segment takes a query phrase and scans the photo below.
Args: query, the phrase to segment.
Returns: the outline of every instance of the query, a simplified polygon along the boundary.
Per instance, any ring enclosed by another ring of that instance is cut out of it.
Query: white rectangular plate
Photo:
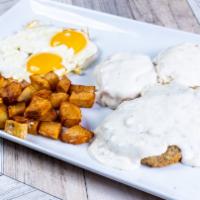
[[[4,37],[11,34],[20,29],[28,22],[32,20],[38,19],[45,22],[50,22],[54,24],[67,27],[79,28],[88,27],[91,37],[98,46],[100,50],[100,56],[96,63],[82,76],[73,75],[71,78],[74,83],[78,83],[93,84],[92,73],[95,64],[101,60],[114,53],[124,51],[142,53],[146,53],[153,57],[161,50],[175,44],[183,42],[196,42],[200,43],[200,36],[194,34],[177,31],[135,21],[102,13],[68,5],[61,4],[49,1],[35,0],[22,0],[10,10],[0,17],[0,37]],[[200,168],[193,168],[179,164],[160,169],[154,169],[143,167],[129,171],[121,171],[108,168],[91,159],[87,152],[87,145],[82,145],[76,146],[70,145],[38,136],[29,135],[27,140],[23,140],[10,136],[1,130],[0,136],[7,139],[33,149],[96,173],[160,197],[170,199],[199,199],[200,195]],[[83,109],[84,123],[93,130],[111,110],[95,105],[93,109]]]

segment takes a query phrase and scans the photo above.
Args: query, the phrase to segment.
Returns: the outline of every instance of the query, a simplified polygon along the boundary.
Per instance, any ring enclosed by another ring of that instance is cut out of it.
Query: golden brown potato
[[[54,108],[59,108],[61,103],[64,101],[68,100],[68,96],[69,98],[68,94],[61,92],[57,92],[59,93],[52,93],[51,97],[50,98],[51,103]]]
[[[51,110],[47,112],[44,116],[41,116],[40,121],[48,121],[46,122],[51,121],[55,121],[57,118],[57,112],[53,109],[51,109]]]
[[[9,80],[8,80],[1,75],[0,76],[0,88],[3,88],[9,84]]]
[[[25,113],[25,117],[33,119],[38,119],[38,120],[50,111],[52,108],[51,102],[49,100],[36,96],[34,96],[31,101],[28,107],[26,108]]]
[[[3,98],[0,97],[0,104],[3,104]]]
[[[20,123],[28,123],[29,119],[24,117],[25,116],[13,116],[13,120]]]
[[[21,123],[27,123],[28,127],[28,133],[36,135],[38,133],[38,129],[39,121],[32,120],[24,117],[22,116],[15,116],[13,117],[14,121]]]
[[[30,134],[34,134],[34,135],[38,134],[38,130],[39,122],[40,121],[30,120],[28,122],[28,133]]]
[[[157,156],[153,156],[147,157],[142,159],[141,162],[144,165],[146,165],[150,167],[162,167],[177,163],[181,160],[182,156],[181,151],[176,145],[173,145],[168,147],[166,152],[162,154]]]
[[[94,135],[93,132],[90,131],[86,129],[79,125],[75,125],[77,126],[74,126],[68,129],[61,134],[61,139],[64,143],[65,142],[72,144],[80,144],[89,142],[93,136]]]
[[[60,114],[59,112],[61,121],[61,123],[64,125],[62,126],[71,127],[75,125],[78,125],[81,121],[81,117],[82,117],[80,108],[75,105],[68,102],[62,102],[60,108]]]
[[[39,126],[39,134],[44,136],[49,137],[53,139],[58,139],[60,134],[61,130],[62,127],[60,123],[56,122],[41,122]]]
[[[43,89],[42,90],[36,91],[33,96],[38,96],[45,99],[50,99],[51,94],[52,94],[51,90]]]
[[[93,105],[95,101],[95,93],[86,92],[82,92],[76,93],[77,92],[72,92],[69,98],[69,102],[74,104],[80,107],[89,108],[91,108]]]
[[[19,123],[15,121],[11,120],[6,120],[5,126],[5,130],[4,128],[5,132],[6,132],[11,135],[24,139],[26,138],[28,130],[28,125],[25,123]]]
[[[75,85],[71,84],[69,90],[69,94],[71,94],[72,92],[81,93],[79,92],[84,92],[95,93],[95,86],[91,86],[79,85]]]
[[[59,82],[59,78],[57,74],[53,72],[50,72],[46,74],[45,73],[44,77],[48,82],[49,83],[52,90],[55,90],[58,83]]]
[[[21,102],[19,103],[18,103],[14,105],[8,106],[8,112],[9,118],[12,118],[14,116],[23,114],[26,108],[25,102]]]
[[[32,86],[36,88],[36,90],[46,89],[50,89],[50,85],[48,81],[39,75],[31,75],[30,78]]]
[[[8,118],[7,109],[7,108],[4,104],[0,104],[0,129],[4,129],[5,123]]]
[[[27,102],[31,99],[33,95],[36,91],[36,89],[31,85],[30,85],[25,88],[24,89],[17,99],[18,102],[22,102],[23,101]]]
[[[22,89],[24,89],[31,84],[25,80],[22,80],[20,83],[22,87]]]
[[[4,103],[8,104],[12,104],[13,102],[17,101],[18,96],[21,94],[22,90],[21,84],[15,81],[12,82],[5,87],[0,89],[0,96],[1,98],[2,96]]]
[[[58,92],[63,92],[67,93],[69,89],[71,82],[67,77],[68,76],[64,76],[60,79],[62,80],[59,80],[59,81],[56,88]]]

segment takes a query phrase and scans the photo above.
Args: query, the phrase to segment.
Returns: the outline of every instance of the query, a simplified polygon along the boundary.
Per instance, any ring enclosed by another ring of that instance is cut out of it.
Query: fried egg
[[[1,40],[0,41],[0,72],[3,76],[8,77],[12,77],[16,79],[29,79],[29,75],[34,74],[44,74],[50,71],[53,71],[59,75],[75,71],[84,69],[96,58],[97,54],[97,48],[95,44],[91,41],[87,33],[83,31],[74,29],[67,29],[53,26],[49,25],[42,25],[38,23],[34,24],[30,24],[20,31],[15,34]]]

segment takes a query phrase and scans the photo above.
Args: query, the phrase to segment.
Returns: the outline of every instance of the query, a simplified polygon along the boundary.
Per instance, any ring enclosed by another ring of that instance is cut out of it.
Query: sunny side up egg
[[[1,40],[0,41],[0,72],[3,76],[8,77],[12,77],[19,80],[24,79],[28,80],[30,74],[44,74],[50,71],[53,71],[59,75],[61,75],[73,71],[81,70],[85,68],[96,58],[98,50],[96,45],[91,41],[86,33],[82,31],[73,29],[66,29],[52,26],[48,25],[43,25],[37,24],[33,26],[28,26],[15,34]]]

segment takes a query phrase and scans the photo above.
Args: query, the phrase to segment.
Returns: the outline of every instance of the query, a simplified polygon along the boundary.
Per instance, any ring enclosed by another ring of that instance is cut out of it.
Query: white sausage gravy
[[[95,130],[96,137],[89,148],[90,155],[100,162],[111,167],[121,169],[131,169],[136,166],[139,166],[142,158],[150,156],[162,154],[166,150],[169,145],[176,145],[181,149],[182,155],[182,163],[192,166],[200,166],[200,91],[182,87],[175,84],[164,86],[158,86],[154,87],[148,91],[144,92],[143,96],[134,100],[124,102],[103,121]]]
[[[136,98],[142,91],[143,89],[152,85],[156,83],[156,74],[154,70],[154,67],[149,57],[146,55],[136,54],[120,53],[114,55],[110,58],[103,62],[95,68],[94,75],[96,80],[97,90],[97,100],[101,105],[111,107],[109,108],[115,109],[122,101]]]

